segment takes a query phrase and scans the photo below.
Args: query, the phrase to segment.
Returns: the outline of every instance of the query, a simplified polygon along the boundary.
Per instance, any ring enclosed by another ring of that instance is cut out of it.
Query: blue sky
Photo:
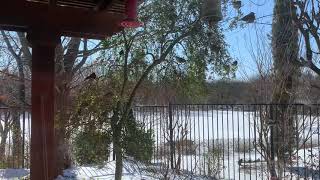
[[[250,51],[257,52],[259,46],[262,42],[266,44],[264,47],[266,47],[269,41],[266,34],[271,33],[271,25],[265,25],[267,24],[271,24],[273,11],[274,1],[272,0],[242,0],[242,6],[241,10],[245,15],[251,12],[256,13],[257,23],[251,24],[247,24],[242,27],[232,30],[228,30],[225,32],[226,40],[229,45],[229,51],[233,58],[238,59],[239,68],[236,74],[236,79],[246,79],[253,76],[257,73],[256,65],[251,55]],[[267,23],[265,24],[259,24],[261,23]]]

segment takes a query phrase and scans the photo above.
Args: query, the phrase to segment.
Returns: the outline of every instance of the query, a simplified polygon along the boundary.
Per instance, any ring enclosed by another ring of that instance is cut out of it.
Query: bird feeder
[[[222,20],[221,0],[203,0],[202,13],[202,17],[210,23],[216,23]]]
[[[143,25],[143,23],[138,21],[137,18],[137,12],[138,4],[138,0],[128,0],[126,6],[126,10],[127,18],[123,21],[120,24],[121,27],[128,28],[135,28],[139,27]]]

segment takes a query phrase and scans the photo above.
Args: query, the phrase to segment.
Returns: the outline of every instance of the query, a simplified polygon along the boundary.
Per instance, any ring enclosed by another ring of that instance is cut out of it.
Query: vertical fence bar
[[[299,167],[299,157],[298,153],[299,149],[299,138],[300,140],[299,135],[299,125],[300,127],[299,120],[299,116],[298,109],[299,111],[299,106],[297,106],[296,109],[295,116],[297,117],[296,120],[296,125],[297,123],[296,128],[296,166]],[[300,173],[298,173],[298,180],[300,177]]]
[[[187,145],[186,146],[187,140],[187,127],[188,127],[186,123],[187,122],[185,117],[183,115],[184,107],[186,106],[181,105],[180,107],[179,105],[180,113],[180,121],[182,122],[183,126],[182,132],[183,132],[181,139],[182,140],[181,155],[182,169],[185,170],[185,164],[186,164],[183,156],[186,155],[186,151]]]
[[[197,135],[198,135],[197,139],[198,141],[198,154],[199,152],[198,157],[198,162],[199,166],[201,166],[201,151],[200,153],[201,149],[200,134],[200,130],[199,132],[200,128],[200,108],[197,104],[196,108],[197,106],[197,127],[198,131]],[[201,167],[198,167],[199,169],[200,175],[202,174]]]
[[[240,171],[240,166],[241,166],[240,162],[241,164],[240,157],[241,159],[240,154],[240,114],[238,113],[240,112],[242,108],[241,107],[241,106],[239,107],[241,108],[240,110],[240,111],[238,111],[237,112],[237,138],[238,136],[237,140],[237,144],[238,158],[238,164],[237,162],[238,166],[238,178],[240,179],[241,176]]]
[[[313,125],[312,112],[311,106],[309,106],[309,119],[310,123],[309,121],[310,127],[310,132],[311,136],[310,141],[310,147],[311,145],[310,149],[311,149],[309,157],[311,158],[311,162],[312,162],[314,158],[313,153],[313,143],[312,145],[313,141],[312,143],[313,139],[313,133],[312,129]],[[312,170],[311,178],[314,179],[314,173]],[[313,170],[313,167],[312,168]]]
[[[251,111],[250,106],[245,107],[247,108],[248,122],[248,132],[249,130],[248,135],[249,135],[248,139],[249,137],[248,142],[248,150],[247,150],[249,153],[248,161],[251,161],[251,129],[250,125],[251,117]],[[251,180],[252,178],[252,169],[250,166],[249,173],[249,179]],[[248,165],[251,166],[251,163]]]
[[[215,109],[216,113],[216,130],[217,136],[216,143],[216,147],[218,154],[217,152],[218,160],[218,166],[221,166],[220,161],[220,157],[221,159],[220,154],[220,150],[221,150],[219,139],[219,113],[218,109],[219,111],[219,107],[217,104],[215,107],[216,111]],[[218,176],[220,179],[220,173],[222,172],[219,172],[219,176]]]
[[[197,113],[196,106],[194,105],[192,105],[193,117],[193,141],[196,147],[195,149],[194,156],[194,172],[197,173],[198,173],[199,164],[198,161],[199,163],[198,154],[198,150],[199,146],[197,140],[197,134],[196,130],[197,118]]]
[[[215,151],[215,139],[214,130],[215,132],[214,125],[214,105],[212,105],[211,108],[211,121],[212,125],[211,123],[212,138],[212,146],[213,158],[212,156],[213,160],[217,157],[213,157],[216,156]]]
[[[230,179],[230,160],[229,149],[230,151],[229,147],[230,149],[229,144],[229,107],[227,104],[226,109],[226,117],[227,115],[226,120],[226,124],[227,128],[226,126],[227,132],[227,140],[226,138],[227,142],[227,159],[228,163],[227,161],[228,167],[228,179]]]
[[[206,175],[206,167],[205,169],[206,165],[205,167],[206,162],[205,149],[205,135],[204,124],[205,126],[204,120],[205,122],[204,113],[204,105],[201,105],[201,110],[202,114],[201,112],[202,120],[202,140],[201,144],[202,142],[202,147],[203,149],[201,153],[202,153],[203,159],[203,175]]]
[[[277,176],[274,168],[275,166],[275,160],[274,143],[274,125],[275,125],[274,123],[273,108],[274,110],[273,105],[270,105],[270,118],[271,122],[269,122],[270,130],[270,142],[271,158],[271,165],[270,165],[272,169],[271,170],[271,178],[276,178]]]
[[[186,106],[188,107],[189,120],[190,126],[189,124],[190,130],[189,128],[190,134],[189,132],[190,144],[191,151],[190,164],[190,170],[188,168],[188,171],[192,171],[191,172],[192,175],[193,173],[193,157],[194,151],[193,153],[194,149],[193,150],[194,146],[193,148],[194,144],[194,141],[192,139],[192,119],[191,121],[192,114],[190,105]],[[187,167],[189,168],[189,166]]]
[[[259,108],[259,118],[258,122],[261,122],[259,123],[260,125],[260,134],[262,135],[258,135],[260,136],[258,137],[262,139],[257,140],[263,142],[263,130],[264,124],[263,124],[265,119],[263,119],[262,109],[263,107],[260,103]],[[267,160],[268,157],[266,157],[262,156],[261,161],[260,165],[261,164],[260,170],[261,168],[261,174],[263,180],[264,178],[264,168],[262,163],[266,160]],[[268,145],[267,147],[267,152],[268,150]],[[268,164],[267,165],[268,167]]]
[[[293,144],[291,143],[294,143],[294,136],[293,138],[295,127],[294,122],[295,118],[293,114],[293,107],[295,106],[290,106],[289,110],[290,116],[291,119],[290,119],[293,129],[292,128],[293,133],[291,132],[290,131],[290,135],[289,139],[290,137],[289,150],[289,157],[288,157],[290,169],[289,172],[290,172],[290,176],[291,180],[293,178],[292,173],[292,152],[293,148],[292,146]]]
[[[303,122],[302,126],[303,142],[306,142],[305,141],[306,138],[305,133],[305,106],[302,106],[302,117],[303,119],[302,124]],[[306,157],[306,153],[305,149],[306,149],[305,143],[304,143],[303,144],[303,164],[304,168],[306,165],[306,161],[305,163]],[[304,177],[306,177],[306,171],[304,171]]]
[[[222,109],[221,112],[221,121],[222,119],[221,123],[222,137],[221,136],[222,144],[222,155],[223,171],[223,177],[225,177],[225,167],[224,169],[225,165],[225,142],[224,138],[225,134],[224,131],[225,133],[224,128],[224,107],[222,104],[221,109]]]
[[[207,119],[206,117],[207,123],[207,134],[208,132],[207,136],[208,135],[207,139],[208,137],[207,142],[207,146],[208,150],[207,148],[208,153],[207,151],[208,157],[208,165],[207,163],[208,169],[208,175],[211,175],[209,171],[210,170],[210,166],[209,168],[211,162],[209,161],[213,161],[211,159],[213,154],[212,151],[210,153],[210,133],[209,128],[210,130],[209,117],[209,105],[207,105]]]
[[[318,145],[317,143],[318,147],[318,156],[320,156],[320,146],[319,148],[320,144],[320,133],[319,129],[320,127],[319,112],[319,105],[316,105],[317,113],[316,111],[317,117],[317,129],[318,141]],[[320,179],[320,159],[318,163],[318,172],[317,170],[318,175],[317,178]]]
[[[243,133],[243,139],[244,143],[243,141],[244,145],[243,144],[244,151],[246,147],[246,140],[245,129],[243,128],[247,128],[245,125],[245,108],[246,108],[244,104],[242,107],[242,115],[243,131],[242,129]],[[244,153],[244,157],[243,162],[245,166],[246,157],[246,153]],[[246,180],[246,173],[244,173],[244,177]]]
[[[176,152],[174,152],[173,131],[173,118],[172,109],[172,105],[170,102],[168,108],[169,112],[168,111],[169,116],[169,136],[170,152],[170,163],[171,169],[172,169],[176,168],[174,166],[174,153]]]
[[[254,151],[254,160],[255,158],[254,166],[255,166],[254,168],[256,172],[256,179],[258,178],[258,174],[257,161],[257,138],[256,140],[257,130],[256,124],[257,114],[256,105],[253,105],[253,111],[254,115],[252,119],[253,119],[253,128],[254,134],[253,132],[254,139],[253,143]]]
[[[287,143],[290,144],[290,143],[289,139],[287,139],[288,137],[286,132],[286,128],[289,127],[289,123],[290,119],[289,115],[287,114],[288,106],[286,105],[281,104],[280,106],[281,108],[281,116],[279,120],[282,121],[281,132],[282,130],[282,143],[281,147],[282,155],[281,155],[283,159],[283,166],[281,166],[283,173],[282,177],[285,178],[285,174],[286,160],[287,147]]]
[[[235,172],[236,174],[235,169],[236,164],[235,161],[235,137],[234,133],[235,135],[234,131],[235,133],[234,120],[234,107],[235,106],[231,105],[232,116],[231,120],[232,118],[232,147],[233,163],[233,179],[237,179],[235,177]]]
[[[26,119],[25,116],[26,118],[25,113],[25,108],[23,108],[22,113],[23,113],[22,115],[23,123],[22,121],[23,125],[23,130],[22,141],[23,139],[22,146],[22,168],[25,168],[25,127],[26,129],[25,124],[26,126],[25,121]]]

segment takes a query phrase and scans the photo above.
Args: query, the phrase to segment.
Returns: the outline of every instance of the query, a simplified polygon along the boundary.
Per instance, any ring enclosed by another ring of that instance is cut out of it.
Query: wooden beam
[[[53,9],[50,9],[47,4],[17,0],[2,0],[0,8],[0,28],[7,30],[27,31],[29,29],[33,27],[39,27],[43,26],[48,27],[53,27],[59,30],[62,35],[71,36],[75,36],[89,38],[102,39],[107,37],[122,30],[122,29],[119,25],[120,22],[125,19],[125,14],[111,13],[107,11],[97,11],[80,8],[76,8],[61,6],[57,6]]]
[[[49,0],[49,3],[50,7],[56,7],[57,3],[57,0]]]
[[[58,33],[52,31],[52,29],[40,29],[28,33],[28,39],[32,46],[32,88],[31,92],[32,96],[32,110],[31,133],[31,161],[30,174],[31,180],[50,180],[54,179],[55,162],[54,129],[54,108],[55,100],[54,96],[55,72],[55,64],[54,60],[55,56],[55,49],[60,40],[60,37]]]
[[[96,11],[103,10],[107,8],[112,2],[114,0],[99,0],[95,8],[93,9]]]

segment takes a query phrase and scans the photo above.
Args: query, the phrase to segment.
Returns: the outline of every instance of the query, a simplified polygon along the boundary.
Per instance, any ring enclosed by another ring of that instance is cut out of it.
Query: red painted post
[[[55,164],[54,147],[54,90],[55,70],[54,66],[55,48],[60,38],[57,33],[52,33],[46,30],[41,31],[33,31],[28,34],[28,39],[32,46],[32,112],[31,135],[31,180],[50,180],[54,179],[54,166]]]

